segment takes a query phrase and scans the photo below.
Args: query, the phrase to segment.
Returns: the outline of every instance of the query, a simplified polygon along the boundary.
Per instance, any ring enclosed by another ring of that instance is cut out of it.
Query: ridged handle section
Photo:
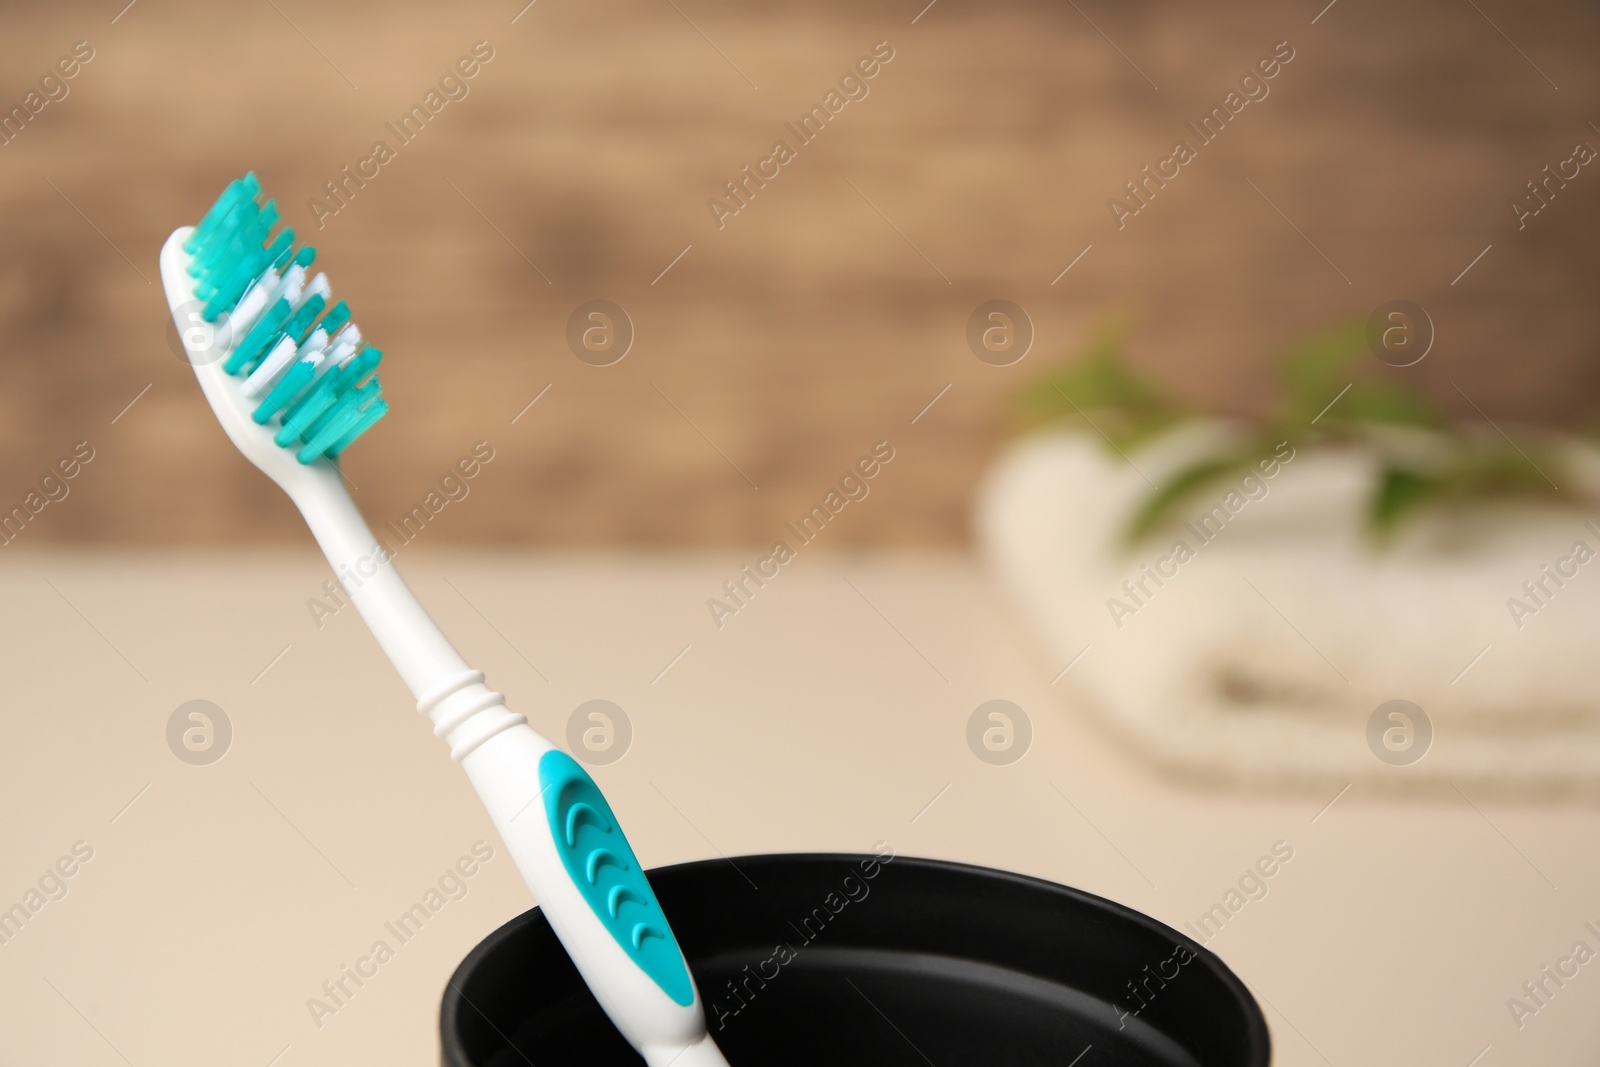
[[[602,1008],[650,1067],[718,1067],[726,1063],[707,1034],[701,1002],[676,938],[616,817],[595,783],[578,763],[522,722],[498,731],[462,757],[461,762],[551,926]],[[496,714],[486,709],[457,728],[452,737],[472,732],[478,717]],[[447,699],[433,713],[440,718]]]
[[[539,769],[545,812],[562,863],[592,912],[628,957],[676,1003],[687,1007],[694,1002],[695,990],[680,948],[640,864],[605,799],[586,771],[567,753],[555,749],[542,756]]]

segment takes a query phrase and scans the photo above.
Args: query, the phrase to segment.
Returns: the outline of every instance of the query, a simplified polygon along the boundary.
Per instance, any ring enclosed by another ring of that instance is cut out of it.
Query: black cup
[[[1268,1067],[1271,1048],[1263,1016],[1247,989],[1218,958],[1189,938],[1140,913],[1088,893],[1016,874],[935,860],[845,855],[768,855],[689,863],[651,871],[651,879],[695,976],[712,1033],[732,1067],[804,1065],[1069,1067]],[[498,928],[465,959],[448,984],[440,1011],[444,1067],[635,1067],[642,1063],[605,1017],[537,908]]]

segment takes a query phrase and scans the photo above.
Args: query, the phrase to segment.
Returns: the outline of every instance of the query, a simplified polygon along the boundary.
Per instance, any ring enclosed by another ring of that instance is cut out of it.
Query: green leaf
[[[1306,426],[1328,406],[1353,379],[1355,361],[1366,352],[1365,329],[1362,323],[1352,323],[1320,334],[1292,348],[1284,359],[1284,379],[1287,391],[1283,402],[1280,419],[1289,425]]]
[[[1207,486],[1214,484],[1235,471],[1250,468],[1253,462],[1253,455],[1204,459],[1163,478],[1163,484],[1144,497],[1129,520],[1123,535],[1126,544],[1135,544],[1175,520],[1173,514],[1181,504],[1191,499]]]
[[[1391,534],[1403,519],[1445,491],[1446,483],[1438,478],[1413,470],[1389,465],[1382,471],[1369,510],[1369,530],[1381,536]]]
[[[1271,449],[1262,443],[1293,439],[1311,448],[1352,441],[1378,453],[1381,469],[1368,506],[1368,528],[1381,539],[1423,508],[1453,501],[1478,502],[1498,496],[1552,498],[1552,478],[1568,484],[1558,449],[1535,440],[1519,446],[1502,436],[1476,434],[1447,418],[1423,393],[1395,379],[1391,371],[1369,365],[1364,325],[1354,322],[1321,333],[1291,348],[1283,359],[1284,394],[1270,418],[1259,420],[1247,446],[1194,460],[1137,503],[1123,531],[1127,543],[1137,542],[1173,521],[1178,510],[1206,488],[1246,469]],[[1067,365],[1030,384],[1016,397],[1016,409],[1025,425],[1059,422],[1076,424],[1124,453],[1185,421],[1205,415],[1188,407],[1154,380],[1135,371],[1126,361],[1123,334],[1105,330]],[[1378,380],[1361,378],[1374,370]],[[1600,422],[1590,432],[1600,437]]]
[[[1114,336],[1103,336],[1092,343],[1087,352],[1068,367],[1029,386],[1020,397],[1022,420],[1031,425],[1062,420],[1082,422],[1109,440],[1115,448],[1129,448],[1150,439],[1188,415],[1186,409],[1154,381],[1131,370],[1123,357],[1121,339]]]
[[[1447,424],[1444,415],[1421,393],[1409,387],[1393,383],[1365,383],[1353,387],[1324,417],[1327,422],[1388,424],[1430,429],[1441,429]]]
[[[1537,445],[1531,444],[1525,449],[1520,449],[1504,438],[1487,438],[1464,444],[1452,479],[1459,493],[1483,496],[1498,494],[1547,494],[1555,491],[1547,476],[1565,476],[1560,458]]]
[[[1463,440],[1458,437],[1451,441],[1452,453],[1440,468],[1424,472],[1395,462],[1386,466],[1379,478],[1369,514],[1369,529],[1380,537],[1392,534],[1402,521],[1414,515],[1421,507],[1451,501],[1480,503],[1496,497],[1549,497],[1556,493],[1546,474],[1563,475],[1559,457],[1538,448],[1520,449],[1504,439]]]

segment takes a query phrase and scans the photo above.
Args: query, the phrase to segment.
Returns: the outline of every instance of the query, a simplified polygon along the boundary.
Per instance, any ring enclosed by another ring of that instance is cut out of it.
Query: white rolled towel
[[[1276,469],[1210,486],[1177,512],[1189,522],[1129,548],[1120,533],[1141,497],[1229,431],[1219,423],[1187,427],[1125,457],[1079,433],[1049,432],[1021,441],[998,461],[979,495],[976,520],[980,549],[1038,634],[1056,672],[1072,664],[1056,685],[1140,751],[1169,769],[1202,778],[1337,787],[1360,779],[1393,786],[1600,793],[1600,507],[1588,511],[1516,501],[1431,510],[1407,521],[1389,548],[1375,548],[1364,524],[1376,463],[1365,451],[1282,447]],[[1600,455],[1575,449],[1567,475],[1595,481]]]

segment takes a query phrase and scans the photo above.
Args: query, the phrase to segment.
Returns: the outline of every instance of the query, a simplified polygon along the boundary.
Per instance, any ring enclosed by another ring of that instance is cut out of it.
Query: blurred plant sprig
[[[1173,523],[1179,510],[1205,490],[1250,471],[1286,440],[1297,449],[1361,444],[1379,456],[1379,473],[1368,500],[1366,523],[1375,541],[1381,543],[1424,507],[1502,497],[1548,497],[1556,490],[1548,477],[1565,474],[1562,456],[1544,444],[1528,443],[1522,448],[1501,434],[1486,434],[1453,422],[1420,391],[1402,384],[1365,377],[1357,363],[1371,359],[1362,323],[1352,323],[1318,333],[1290,347],[1281,360],[1282,390],[1277,402],[1233,445],[1196,457],[1172,472],[1138,502],[1123,528],[1126,542],[1137,543]],[[1185,402],[1128,363],[1123,332],[1107,330],[1096,336],[1077,357],[1021,390],[1015,411],[1023,428],[1065,423],[1095,434],[1120,454],[1137,448],[1183,424],[1222,416]]]

